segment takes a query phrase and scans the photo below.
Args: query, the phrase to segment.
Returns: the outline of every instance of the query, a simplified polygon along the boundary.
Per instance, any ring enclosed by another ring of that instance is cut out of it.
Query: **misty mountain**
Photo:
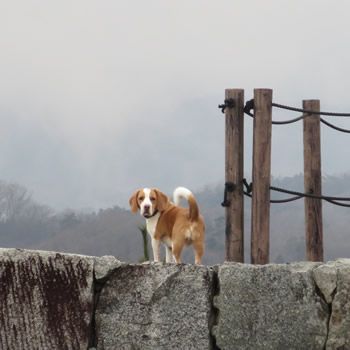
[[[113,255],[124,261],[137,262],[143,257],[142,235],[140,229],[144,224],[144,220],[138,215],[132,214],[128,209],[117,206],[97,211],[78,211],[68,210],[57,212],[45,205],[37,203],[32,197],[27,189],[19,185],[0,182],[0,246],[22,248],[50,250],[99,256],[106,255]],[[287,262],[305,259],[304,224],[304,205],[303,200],[282,204],[271,204],[270,257],[271,262]],[[223,200],[224,186],[220,185],[208,186],[195,193],[206,222],[206,252],[203,260],[204,264],[216,264],[224,261],[225,223],[225,211],[220,204]],[[350,257],[349,208],[339,207],[323,201],[323,216],[325,260],[330,260],[339,257]],[[340,176],[323,177],[323,193],[328,195],[349,196],[350,174]],[[303,178],[301,174],[293,177],[272,179],[272,185],[298,191],[303,191]],[[250,262],[250,198],[245,197],[245,261]],[[184,261],[193,262],[193,250],[189,247],[184,250]],[[272,198],[286,197],[278,193],[271,193]]]

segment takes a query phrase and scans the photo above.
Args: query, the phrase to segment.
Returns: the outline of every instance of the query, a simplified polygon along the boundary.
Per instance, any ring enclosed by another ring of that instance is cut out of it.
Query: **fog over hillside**
[[[0,247],[31,248],[101,256],[106,255],[113,255],[125,261],[136,262],[141,260],[143,256],[142,236],[139,228],[144,225],[144,220],[137,214],[132,214],[129,209],[116,206],[95,211],[79,210],[56,211],[44,204],[36,202],[25,187],[0,181]],[[271,262],[287,262],[305,259],[304,228],[304,211],[303,200],[289,203],[271,205]],[[224,261],[225,222],[224,211],[220,204],[223,199],[223,184],[208,186],[195,193],[206,222],[206,252],[203,260],[204,264],[216,264]],[[329,260],[339,257],[350,257],[349,208],[339,207],[323,202],[323,211],[325,259]],[[323,182],[323,194],[349,197],[350,174],[339,177],[324,177]],[[274,185],[290,189],[303,191],[303,177],[300,175],[292,177],[271,179]],[[250,262],[250,199],[245,197],[245,262]],[[186,248],[184,261],[193,262],[193,257],[191,248]],[[273,198],[280,198],[280,195],[273,194]]]
[[[350,62],[349,0],[325,1],[238,0],[234,1],[188,0],[167,1],[65,0],[56,1],[12,0],[0,3],[0,121],[0,169],[1,179],[21,184],[31,190],[37,200],[56,209],[91,207],[95,210],[115,205],[126,206],[129,194],[138,187],[156,186],[169,193],[179,184],[198,191],[206,185],[224,180],[224,118],[217,106],[223,102],[225,88],[241,88],[245,90],[245,101],[253,97],[253,88],[272,88],[274,102],[300,107],[303,99],[321,99],[321,110],[350,112]],[[272,175],[291,176],[302,171],[302,122],[287,126],[274,126],[272,133]],[[322,173],[333,175],[350,171],[350,166],[346,161],[350,137],[322,127]],[[249,173],[251,168],[252,122],[248,117],[245,122],[245,170]],[[298,115],[273,109],[274,119],[292,118]],[[350,129],[350,118],[336,118],[336,125]]]

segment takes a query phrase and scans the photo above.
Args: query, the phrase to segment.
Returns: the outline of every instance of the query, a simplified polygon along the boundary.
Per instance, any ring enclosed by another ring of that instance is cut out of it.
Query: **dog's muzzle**
[[[151,214],[150,209],[146,210],[148,211],[144,210],[142,216],[147,219],[149,219],[155,216],[158,212],[158,210],[156,210],[152,213]]]

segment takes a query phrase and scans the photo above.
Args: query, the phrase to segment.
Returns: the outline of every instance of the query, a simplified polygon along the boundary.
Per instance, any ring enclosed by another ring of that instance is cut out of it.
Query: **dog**
[[[160,262],[160,242],[166,245],[166,262],[173,262],[173,257],[176,263],[181,263],[181,253],[185,245],[192,244],[194,250],[195,260],[195,264],[201,264],[201,260],[204,253],[204,247],[205,225],[203,217],[200,215],[197,202],[191,191],[183,187],[179,187],[175,189],[173,196],[174,203],[171,203],[168,197],[162,192],[155,188],[145,188],[137,190],[131,197],[129,201],[130,206],[133,213],[139,212],[146,220],[146,224],[147,230],[151,237],[152,242],[153,257],[155,262]],[[186,199],[188,203],[188,208],[179,207],[180,198]]]

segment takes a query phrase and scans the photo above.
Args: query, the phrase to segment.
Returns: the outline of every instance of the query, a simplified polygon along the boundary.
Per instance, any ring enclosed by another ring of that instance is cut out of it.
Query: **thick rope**
[[[305,113],[304,115],[291,119],[283,121],[279,121],[273,120],[271,124],[278,125],[284,125],[293,123],[304,119],[311,116],[313,114],[331,116],[349,117],[350,115],[349,113],[339,113],[323,112],[311,111],[282,105],[274,103],[271,105],[276,107]],[[250,112],[254,107],[254,101],[253,99],[246,102],[244,109],[244,113],[254,118],[254,114]],[[320,121],[327,126],[341,132],[350,133],[350,129],[341,128],[333,124],[328,122],[321,118]]]
[[[350,113],[346,113],[330,112],[315,111],[292,107],[280,104],[274,103],[272,103],[272,106],[275,107],[288,110],[294,111],[301,112],[305,114],[312,114],[329,116],[344,117],[350,117]]]

